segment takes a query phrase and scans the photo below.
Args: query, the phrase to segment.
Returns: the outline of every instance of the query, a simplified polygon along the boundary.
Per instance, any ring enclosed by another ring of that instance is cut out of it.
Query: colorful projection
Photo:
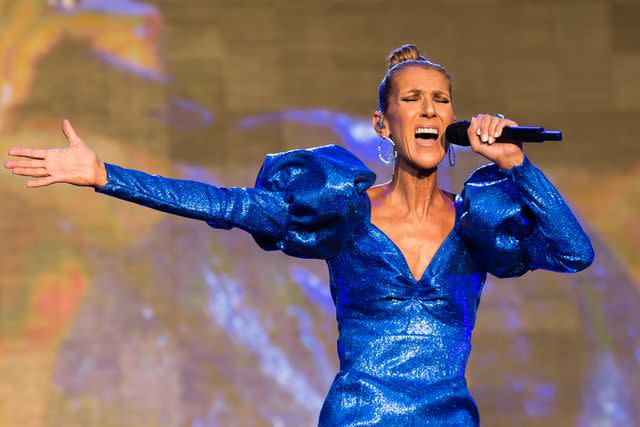
[[[0,427],[89,426],[315,426],[322,401],[337,370],[335,315],[324,264],[260,251],[250,237],[239,231],[212,230],[206,224],[166,215],[93,194],[91,190],[60,187],[27,192],[20,179],[5,174],[1,179],[3,255],[0,259]],[[218,48],[181,38],[166,49],[167,22],[178,22],[172,34],[177,38],[191,21],[172,21],[183,9],[232,11],[229,16],[242,16],[241,9],[205,1],[152,3],[124,0],[0,0],[0,147],[21,146],[51,147],[65,144],[56,133],[58,98],[39,93],[43,81],[58,82],[68,100],[78,99],[87,121],[73,121],[83,138],[107,161],[159,174],[202,181],[217,185],[251,185],[260,163],[234,160],[250,150],[265,154],[280,134],[308,145],[336,142],[352,150],[384,180],[391,171],[377,159],[377,139],[367,118],[323,105],[301,107],[293,102],[274,109],[225,109],[225,91],[209,104],[189,86],[191,73],[174,74],[166,58],[220,58]],[[517,280],[488,279],[482,299],[469,374],[470,386],[486,425],[531,425],[630,426],[640,423],[635,403],[640,395],[640,318],[638,288],[627,271],[632,269],[619,247],[638,248],[636,217],[622,213],[631,234],[601,233],[602,226],[580,217],[593,239],[597,255],[594,266],[579,275],[565,276],[536,272]],[[126,135],[106,132],[91,108],[102,103],[126,116],[133,101],[143,106],[137,135],[156,135],[159,128],[166,138],[133,143]],[[441,185],[455,191],[478,161],[469,151],[460,151],[456,168],[442,167]],[[75,85],[66,73],[88,64],[118,82],[98,89]],[[229,28],[222,19],[201,30],[212,40],[232,44]],[[228,160],[201,157],[201,146],[188,143],[202,137]],[[121,81],[152,88],[150,96],[135,94]],[[624,195],[637,194],[637,178],[629,178]],[[72,42],[76,52],[70,60],[59,47]],[[226,84],[242,85],[230,71],[222,71]],[[590,190],[566,186],[578,201]],[[241,19],[234,33],[246,35]],[[177,46],[196,50],[189,57]],[[83,95],[92,88],[102,97]],[[57,64],[53,71],[41,64]]]

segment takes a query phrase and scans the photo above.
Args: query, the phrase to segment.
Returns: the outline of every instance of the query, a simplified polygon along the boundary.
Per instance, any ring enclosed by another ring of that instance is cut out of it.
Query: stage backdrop
[[[459,119],[481,112],[501,112],[523,124],[563,130],[565,142],[526,148],[529,156],[558,186],[593,240],[597,258],[589,269],[575,276],[534,271],[517,280],[488,279],[479,312],[468,374],[469,384],[486,426],[639,426],[640,376],[640,225],[640,149],[637,117],[640,112],[640,4],[636,1],[350,1],[0,0],[0,146],[62,147],[67,143],[58,130],[61,119],[69,118],[81,136],[105,161],[150,172],[229,186],[251,186],[266,153],[333,143],[352,150],[385,181],[390,173],[377,158],[377,140],[369,123],[389,50],[412,41],[432,60],[446,65],[455,80],[454,105]],[[245,233],[210,229],[206,224],[158,213],[68,185],[28,191],[22,179],[4,171],[1,176],[0,255],[0,427],[86,426],[312,426],[337,368],[335,315],[323,262],[292,260],[279,253],[262,253]],[[458,165],[440,169],[441,186],[458,193],[466,176],[484,160],[469,152],[458,152]]]

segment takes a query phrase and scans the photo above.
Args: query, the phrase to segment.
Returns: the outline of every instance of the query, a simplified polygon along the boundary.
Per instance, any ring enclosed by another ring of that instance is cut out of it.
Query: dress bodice
[[[478,286],[471,286],[464,302],[459,300],[460,292],[456,292],[453,282],[457,276],[467,275],[474,270],[474,263],[460,230],[460,216],[461,200],[458,195],[455,202],[455,220],[454,225],[435,253],[420,279],[416,280],[413,276],[402,252],[388,236],[371,222],[370,207],[369,205],[362,226],[356,231],[340,253],[327,261],[329,265],[332,291],[338,311],[351,314],[356,313],[362,309],[370,313],[380,303],[385,304],[387,300],[402,301],[421,301],[424,308],[434,316],[454,325],[472,328],[480,290]],[[381,284],[372,290],[371,283]],[[387,307],[383,307],[383,311],[388,315]]]
[[[402,409],[400,414],[386,417],[386,423],[407,420],[405,425],[424,425],[429,419],[431,423],[461,422],[471,425],[478,423],[477,409],[467,390],[464,375],[471,346],[470,341],[475,315],[486,273],[477,270],[460,230],[461,197],[456,197],[455,225],[439,247],[419,280],[414,278],[401,251],[388,236],[371,222],[369,206],[362,225],[336,256],[328,260],[331,292],[335,302],[339,333],[338,346],[340,369],[323,409],[321,420],[333,420],[326,425],[348,425],[353,422],[351,411],[342,411],[345,400],[354,399],[373,402],[383,399]],[[358,417],[373,425],[379,410],[370,405],[358,409]],[[441,399],[442,387],[447,388],[447,399]]]
[[[510,170],[501,170],[493,163],[475,170],[455,199],[455,225],[434,255],[420,280],[414,278],[401,251],[386,234],[371,223],[371,203],[365,191],[375,182],[375,175],[355,156],[339,146],[325,146],[307,150],[297,150],[267,156],[253,188],[221,188],[195,182],[157,177],[107,164],[108,183],[100,192],[175,214],[203,220],[215,228],[239,227],[249,232],[263,249],[277,249],[294,256],[325,259],[329,268],[331,293],[335,303],[339,334],[338,347],[340,370],[333,382],[320,415],[319,425],[358,426],[478,425],[478,411],[468,391],[464,375],[471,346],[471,334],[487,271],[499,277],[514,277],[536,268],[572,273],[587,267],[594,257],[590,242],[555,188],[528,159]]]

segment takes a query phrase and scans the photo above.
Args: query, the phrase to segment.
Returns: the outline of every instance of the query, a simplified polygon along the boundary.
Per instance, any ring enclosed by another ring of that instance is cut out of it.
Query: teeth
[[[433,134],[437,135],[438,133],[437,129],[433,128],[419,128],[416,130],[416,134]]]

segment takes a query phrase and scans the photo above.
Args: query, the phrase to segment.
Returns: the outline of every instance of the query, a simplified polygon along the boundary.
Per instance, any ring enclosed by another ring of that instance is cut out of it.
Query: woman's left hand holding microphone
[[[500,136],[504,127],[511,126],[519,126],[516,122],[505,118],[499,115],[480,114],[473,117],[467,133],[473,151],[478,153],[497,164],[500,169],[509,169],[522,163],[524,159],[524,154],[522,150],[522,143],[514,142],[506,142],[494,143],[495,139]]]

